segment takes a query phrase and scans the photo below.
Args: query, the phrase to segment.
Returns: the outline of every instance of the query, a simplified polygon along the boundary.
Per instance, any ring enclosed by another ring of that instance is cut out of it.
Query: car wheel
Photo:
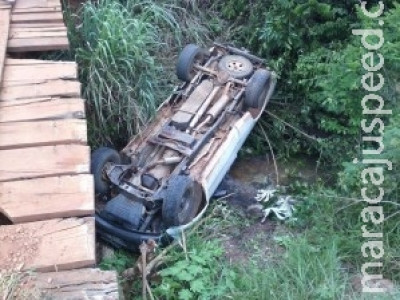
[[[270,80],[271,73],[266,70],[258,69],[260,70],[255,71],[249,82],[246,87],[245,92],[245,98],[244,102],[246,107],[255,108],[262,108],[265,103]]]
[[[171,178],[166,189],[162,209],[162,217],[163,221],[167,227],[182,225],[187,223],[193,219],[196,215],[200,206],[202,199],[202,190],[200,185],[188,176],[178,175]]]
[[[105,194],[109,191],[110,185],[109,181],[106,178],[104,172],[104,168],[107,163],[111,163],[120,164],[121,160],[120,156],[116,150],[106,147],[101,147],[94,151],[91,156],[91,173],[93,174],[95,191],[98,194]]]
[[[206,50],[199,47],[199,46],[192,44],[187,44],[180,54],[178,58],[176,69],[176,74],[179,79],[183,81],[190,82],[193,78],[196,72],[195,73],[194,67],[195,63],[202,63],[204,59],[208,54]]]
[[[226,72],[232,76],[233,78],[240,79],[247,77],[253,73],[253,65],[250,61],[250,60],[242,56],[236,55],[225,55],[220,61],[218,65],[219,70],[222,71]]]

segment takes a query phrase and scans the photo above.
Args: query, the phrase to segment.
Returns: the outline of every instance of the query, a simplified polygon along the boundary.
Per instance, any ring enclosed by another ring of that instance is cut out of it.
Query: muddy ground
[[[308,182],[313,182],[318,176],[315,164],[308,161],[302,161],[298,163],[292,163],[280,164],[278,167],[278,176],[277,176],[272,159],[265,157],[255,157],[240,159],[235,162],[230,171],[225,177],[217,191],[231,196],[225,198],[226,205],[240,216],[240,220],[244,223],[229,229],[224,235],[223,243],[227,259],[232,263],[247,263],[250,257],[256,259],[258,263],[269,263],[274,260],[282,253],[283,249],[275,242],[275,237],[287,235],[284,225],[280,221],[273,217],[268,218],[265,222],[261,222],[263,215],[262,210],[255,208],[259,204],[255,199],[258,189],[272,188],[276,187],[277,180],[280,185],[288,185],[293,178]]]

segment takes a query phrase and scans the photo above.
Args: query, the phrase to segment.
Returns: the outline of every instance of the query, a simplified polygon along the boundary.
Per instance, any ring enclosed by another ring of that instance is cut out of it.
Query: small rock
[[[106,245],[101,245],[100,251],[101,255],[102,260],[103,259],[107,258],[111,258],[115,256],[115,252],[114,249]]]
[[[259,218],[263,217],[263,206],[260,204],[253,204],[248,206],[246,212],[249,216],[257,218]]]

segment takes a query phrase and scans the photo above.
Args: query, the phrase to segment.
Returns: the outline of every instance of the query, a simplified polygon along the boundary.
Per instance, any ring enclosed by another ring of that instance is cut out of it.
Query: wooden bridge
[[[80,84],[77,78],[77,65],[73,62],[52,61],[20,58],[27,55],[14,53],[21,52],[59,50],[68,48],[67,31],[64,24],[60,0],[24,0],[8,1],[0,0],[0,215],[4,215],[0,223],[0,274],[32,270],[43,273],[29,278],[31,282],[49,297],[55,299],[118,299],[116,273],[87,268],[96,265],[95,244],[93,179],[90,173],[90,149],[87,145],[87,137],[84,102],[80,97]],[[0,295],[8,291],[0,291]]]

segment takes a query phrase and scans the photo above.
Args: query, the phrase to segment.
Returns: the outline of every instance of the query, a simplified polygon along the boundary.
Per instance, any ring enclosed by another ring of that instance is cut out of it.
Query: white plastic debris
[[[264,216],[261,222],[265,222],[268,216],[272,213],[280,220],[287,220],[292,217],[295,210],[294,205],[297,200],[290,196],[277,196],[276,202],[270,207],[263,209]],[[275,189],[260,189],[257,194],[255,198],[258,202],[265,202],[263,203],[269,202],[273,199],[277,190]]]

